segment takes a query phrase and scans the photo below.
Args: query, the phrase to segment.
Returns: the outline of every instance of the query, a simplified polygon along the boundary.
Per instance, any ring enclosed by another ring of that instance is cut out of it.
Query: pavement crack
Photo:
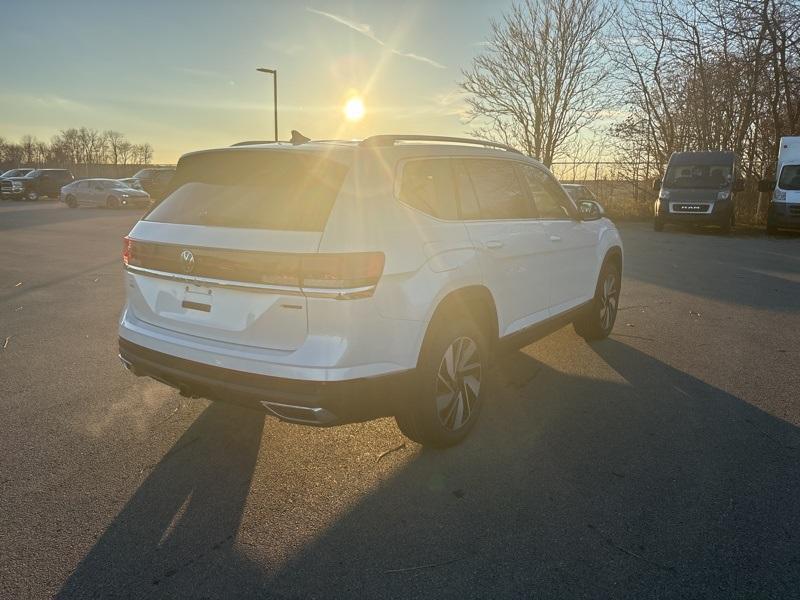
[[[593,531],[610,547],[624,554],[637,559],[659,569],[669,572],[674,573],[676,572],[674,567],[662,564],[617,544],[606,534],[592,523],[587,524],[589,529]]]

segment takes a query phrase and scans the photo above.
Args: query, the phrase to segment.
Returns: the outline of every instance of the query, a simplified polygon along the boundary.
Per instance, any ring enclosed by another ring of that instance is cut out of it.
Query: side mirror
[[[745,181],[742,179],[735,179],[732,185],[732,192],[739,192],[744,191],[745,187]]]
[[[764,193],[770,193],[774,191],[776,184],[775,180],[764,179],[759,181],[758,187],[758,191]]]
[[[657,191],[661,188],[662,182],[663,181],[659,178],[654,180],[652,185],[652,189]]]
[[[603,217],[605,213],[602,207],[598,202],[590,200],[583,200],[578,203],[578,207],[582,220],[585,221],[597,220]]]

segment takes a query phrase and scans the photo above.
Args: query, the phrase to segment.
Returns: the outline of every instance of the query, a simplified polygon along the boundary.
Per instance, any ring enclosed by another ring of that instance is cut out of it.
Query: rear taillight
[[[371,296],[383,272],[385,258],[383,253],[377,252],[365,253],[303,255],[301,260],[300,277],[300,286],[307,295],[335,296],[339,298],[354,298]]]
[[[189,278],[200,285],[227,282],[238,284],[254,284],[260,289],[280,288],[288,293],[301,293],[309,296],[342,299],[371,297],[383,272],[385,259],[384,254],[380,252],[313,254],[264,253],[204,248],[185,248],[181,246],[137,241],[125,236],[123,243],[123,260],[125,267],[137,272],[163,277]]]
[[[124,265],[128,266],[130,261],[133,242],[128,236],[123,238],[123,248],[122,257]]]

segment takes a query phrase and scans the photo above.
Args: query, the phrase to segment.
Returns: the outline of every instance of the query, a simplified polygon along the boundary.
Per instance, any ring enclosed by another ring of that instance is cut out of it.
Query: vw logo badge
[[[181,260],[184,273],[189,274],[194,271],[195,261],[193,253],[189,250],[183,250],[181,254]]]

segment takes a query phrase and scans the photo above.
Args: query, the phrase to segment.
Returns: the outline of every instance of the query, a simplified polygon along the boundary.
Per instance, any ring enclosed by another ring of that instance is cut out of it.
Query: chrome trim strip
[[[303,288],[295,286],[284,286],[251,282],[239,282],[196,276],[171,273],[130,265],[123,267],[130,273],[165,279],[177,282],[210,287],[217,287],[286,295],[293,295],[320,298],[351,299],[371,295],[377,286],[373,285],[340,289],[311,287]]]

